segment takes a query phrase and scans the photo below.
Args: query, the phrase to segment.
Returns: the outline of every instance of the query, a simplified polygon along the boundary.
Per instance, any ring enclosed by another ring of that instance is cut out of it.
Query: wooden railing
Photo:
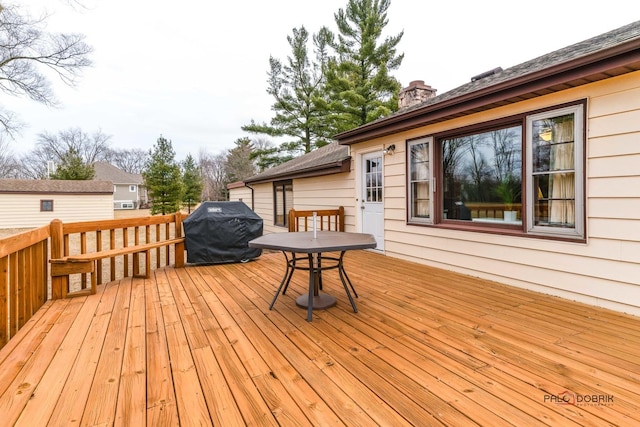
[[[506,207],[505,203],[494,203],[468,202],[464,204],[470,211],[471,218],[494,218],[499,219],[503,218]],[[511,209],[520,212],[522,204],[513,204]]]
[[[338,231],[343,232],[345,228],[344,207],[341,206],[336,209],[304,210],[299,210],[291,209],[288,214],[289,216],[289,231],[309,231],[313,229],[313,214],[316,213],[316,224],[317,230]]]
[[[0,239],[0,349],[4,346],[48,299],[48,277],[47,273],[48,253],[48,243],[50,235],[49,225]]]
[[[95,294],[95,285],[103,283],[105,278],[113,280],[134,275],[148,276],[153,268],[170,265],[172,259],[176,267],[184,266],[185,254],[184,238],[182,234],[182,213],[169,215],[110,220],[67,223],[55,220],[46,226],[0,239],[0,347],[1,349],[47,300]],[[144,269],[140,258],[144,256]]]
[[[173,252],[176,267],[184,266],[184,239],[182,235],[182,213],[175,214],[113,220],[65,223],[55,220],[51,224],[52,299],[65,298],[69,296],[79,296],[95,293],[96,286],[104,282],[106,278],[111,281],[124,277],[135,276],[148,277],[153,266],[157,268],[171,264],[171,253]],[[144,257],[145,267],[142,271],[141,256]],[[75,281],[71,280],[73,276],[77,277]]]

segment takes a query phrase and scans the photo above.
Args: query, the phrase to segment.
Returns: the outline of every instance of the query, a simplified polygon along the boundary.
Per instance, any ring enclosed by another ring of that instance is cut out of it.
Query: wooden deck
[[[614,425],[627,426],[640,424],[640,318],[634,317],[405,262],[362,250],[346,254],[345,266],[359,294],[357,315],[353,312],[334,270],[324,273],[324,290],[339,298],[337,307],[314,313],[313,323],[306,322],[306,310],[296,307],[293,299],[308,289],[306,273],[297,271],[287,294],[279,298],[272,312],[267,308],[285,267],[280,253],[266,253],[252,263],[158,269],[151,279],[125,279],[99,286],[97,295],[48,302],[0,352],[0,424],[25,426],[114,425],[134,426],[195,425],[339,425],[358,426],[381,425],[591,426]]]

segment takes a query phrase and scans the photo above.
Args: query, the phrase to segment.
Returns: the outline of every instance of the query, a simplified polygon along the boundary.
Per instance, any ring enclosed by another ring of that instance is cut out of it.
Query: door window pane
[[[365,186],[366,202],[381,202],[383,197],[382,190],[382,170],[381,166],[382,162],[382,157],[377,157],[373,159],[367,159],[365,162],[365,168],[366,172],[365,177]]]

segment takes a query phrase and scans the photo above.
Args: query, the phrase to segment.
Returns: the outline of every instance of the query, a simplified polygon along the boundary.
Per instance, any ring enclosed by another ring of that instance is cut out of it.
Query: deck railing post
[[[185,261],[185,245],[183,240],[182,242],[175,244],[175,267],[184,267]],[[175,237],[177,238],[182,237],[182,213],[179,211],[175,213]]]
[[[51,248],[51,259],[59,259],[64,257],[64,249],[63,226],[62,220],[54,219],[50,224]],[[69,275],[65,276],[53,276],[51,281],[52,285],[52,299],[57,299],[66,298],[69,281]]]

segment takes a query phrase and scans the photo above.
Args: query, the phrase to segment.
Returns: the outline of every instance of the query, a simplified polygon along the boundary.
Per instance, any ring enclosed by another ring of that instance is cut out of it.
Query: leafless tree
[[[66,3],[75,9],[87,9],[88,7],[85,2],[77,0],[60,0],[65,3]]]
[[[201,169],[204,181],[203,194],[203,200],[208,200],[215,201],[227,199],[227,191],[226,186],[227,182],[225,170],[226,160],[226,154],[221,154],[213,155],[204,150],[200,150],[198,157],[198,163]]]
[[[18,161],[15,155],[10,151],[9,146],[7,141],[0,136],[0,178],[19,178],[19,166]]]
[[[149,156],[149,151],[141,149],[113,149],[108,152],[107,160],[113,165],[126,172],[134,174],[141,174],[144,169]]]
[[[65,131],[61,131],[56,135],[45,132],[38,135],[38,140],[34,149],[23,157],[21,162],[22,166],[22,175],[27,178],[38,179],[44,179],[48,177],[49,170],[47,165],[51,162],[55,164],[59,164],[66,154],[72,150],[79,154],[82,160],[86,164],[92,164],[97,161],[108,160],[110,152],[109,142],[112,136],[104,134],[100,129],[91,135],[84,132],[79,128],[72,128]]]
[[[51,33],[44,30],[48,15],[35,18],[30,16],[17,5],[4,3],[0,9],[0,91],[9,96],[26,97],[43,104],[53,106],[57,104],[48,76],[56,76],[69,86],[74,86],[81,71],[91,64],[89,56],[93,49],[84,42],[84,35],[68,33]],[[0,131],[12,136],[20,129],[21,125],[14,113],[0,106]]]

